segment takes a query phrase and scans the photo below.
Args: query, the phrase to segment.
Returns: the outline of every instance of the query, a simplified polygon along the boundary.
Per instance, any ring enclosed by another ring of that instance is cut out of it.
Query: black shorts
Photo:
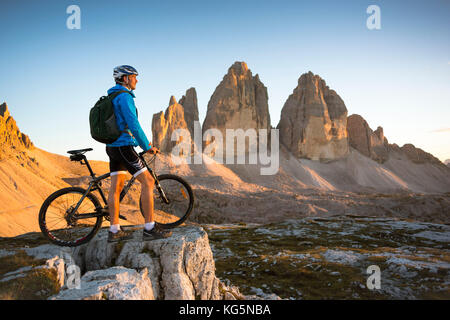
[[[136,152],[133,146],[110,147],[106,146],[106,152],[111,160],[109,164],[110,168],[111,176],[119,174],[126,174],[126,170],[130,173],[135,177],[141,173],[147,170],[147,168]]]

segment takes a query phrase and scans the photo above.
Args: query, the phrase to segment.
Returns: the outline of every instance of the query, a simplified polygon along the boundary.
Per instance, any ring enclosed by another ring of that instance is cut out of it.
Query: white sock
[[[148,222],[150,223],[145,223],[144,228],[146,229],[144,230],[150,231],[152,228],[153,230],[153,228],[155,224],[155,222]]]
[[[111,225],[109,230],[114,233],[117,233],[120,229],[120,224],[114,224],[116,225]]]

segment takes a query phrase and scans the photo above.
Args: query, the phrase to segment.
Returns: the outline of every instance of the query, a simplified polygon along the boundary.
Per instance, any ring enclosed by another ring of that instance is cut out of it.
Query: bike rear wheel
[[[182,178],[178,176],[170,174],[164,174],[157,177],[159,181],[162,191],[169,203],[164,202],[163,195],[154,187],[154,220],[164,228],[169,229],[181,225],[188,217],[192,211],[194,203],[194,197],[192,189],[188,183]],[[144,217],[141,199],[140,198],[139,205],[142,216]]]
[[[103,218],[101,215],[95,217],[83,218],[83,214],[94,214],[102,210],[100,203],[96,196],[90,193],[83,199],[76,212],[72,212],[81,199],[86,190],[78,187],[70,187],[59,190],[52,194],[46,199],[41,207],[39,214],[39,223],[42,233],[53,243],[62,246],[77,246],[85,243],[91,240],[98,231],[101,226]],[[74,219],[75,214],[82,219]]]

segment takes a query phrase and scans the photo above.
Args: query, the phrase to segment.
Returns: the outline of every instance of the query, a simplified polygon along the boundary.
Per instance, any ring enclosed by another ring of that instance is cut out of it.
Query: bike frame
[[[108,215],[104,210],[107,205],[107,200],[101,188],[101,181],[111,176],[111,172],[107,173],[98,177],[96,177],[85,155],[84,154],[80,156],[81,160],[79,160],[82,165],[86,165],[90,173],[92,180],[89,185],[85,192],[75,207],[71,212],[76,212],[86,196],[90,193],[97,190],[99,192],[102,199],[105,205],[102,209],[94,213],[88,213],[80,215],[76,214],[72,216],[76,220],[92,218]],[[155,181],[155,185],[162,198],[164,202],[168,204],[170,203],[160,185],[159,181],[156,176],[153,170],[148,165],[143,156],[146,152],[143,152],[138,155],[144,163],[146,167]],[[133,175],[132,177],[128,182],[121,192],[119,202],[121,202],[131,187],[134,183],[136,179]],[[156,155],[148,162],[155,161]]]

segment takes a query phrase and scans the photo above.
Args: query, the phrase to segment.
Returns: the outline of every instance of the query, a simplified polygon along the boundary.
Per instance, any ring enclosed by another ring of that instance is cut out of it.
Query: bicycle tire
[[[163,190],[166,194],[168,198],[173,197],[173,194],[168,194],[172,190],[164,190],[164,183],[170,180],[179,182],[186,190],[189,197],[188,201],[186,203],[186,208],[183,213],[179,216],[177,220],[167,223],[163,221],[155,213],[155,221],[163,228],[168,229],[176,227],[180,225],[188,218],[192,211],[194,204],[194,195],[191,186],[182,178],[178,176],[171,174],[163,174],[157,177]],[[157,210],[158,204],[163,206],[166,205],[162,200],[155,186],[154,197],[154,203],[155,211]],[[141,214],[144,218],[144,212],[143,214],[141,199],[139,199],[139,206]],[[183,194],[184,197],[187,194]]]
[[[103,220],[103,216],[94,217],[89,219],[95,219],[95,223],[91,226],[86,228],[86,232],[82,231],[80,234],[83,236],[72,241],[68,241],[57,237],[58,233],[68,232],[70,228],[66,220],[67,228],[57,229],[53,231],[49,230],[48,214],[49,214],[48,210],[53,203],[56,208],[58,198],[70,194],[75,194],[81,197],[86,191],[85,189],[77,187],[67,187],[59,190],[50,195],[44,202],[39,211],[39,224],[41,231],[45,237],[55,244],[61,246],[75,247],[88,242],[93,238],[100,228]],[[86,197],[92,204],[96,211],[103,209],[97,197],[90,192]],[[63,207],[59,207],[60,213],[64,209]],[[69,208],[65,210],[64,215],[68,212]],[[85,204],[85,199],[79,209]],[[79,200],[75,203],[70,204],[75,205]]]

